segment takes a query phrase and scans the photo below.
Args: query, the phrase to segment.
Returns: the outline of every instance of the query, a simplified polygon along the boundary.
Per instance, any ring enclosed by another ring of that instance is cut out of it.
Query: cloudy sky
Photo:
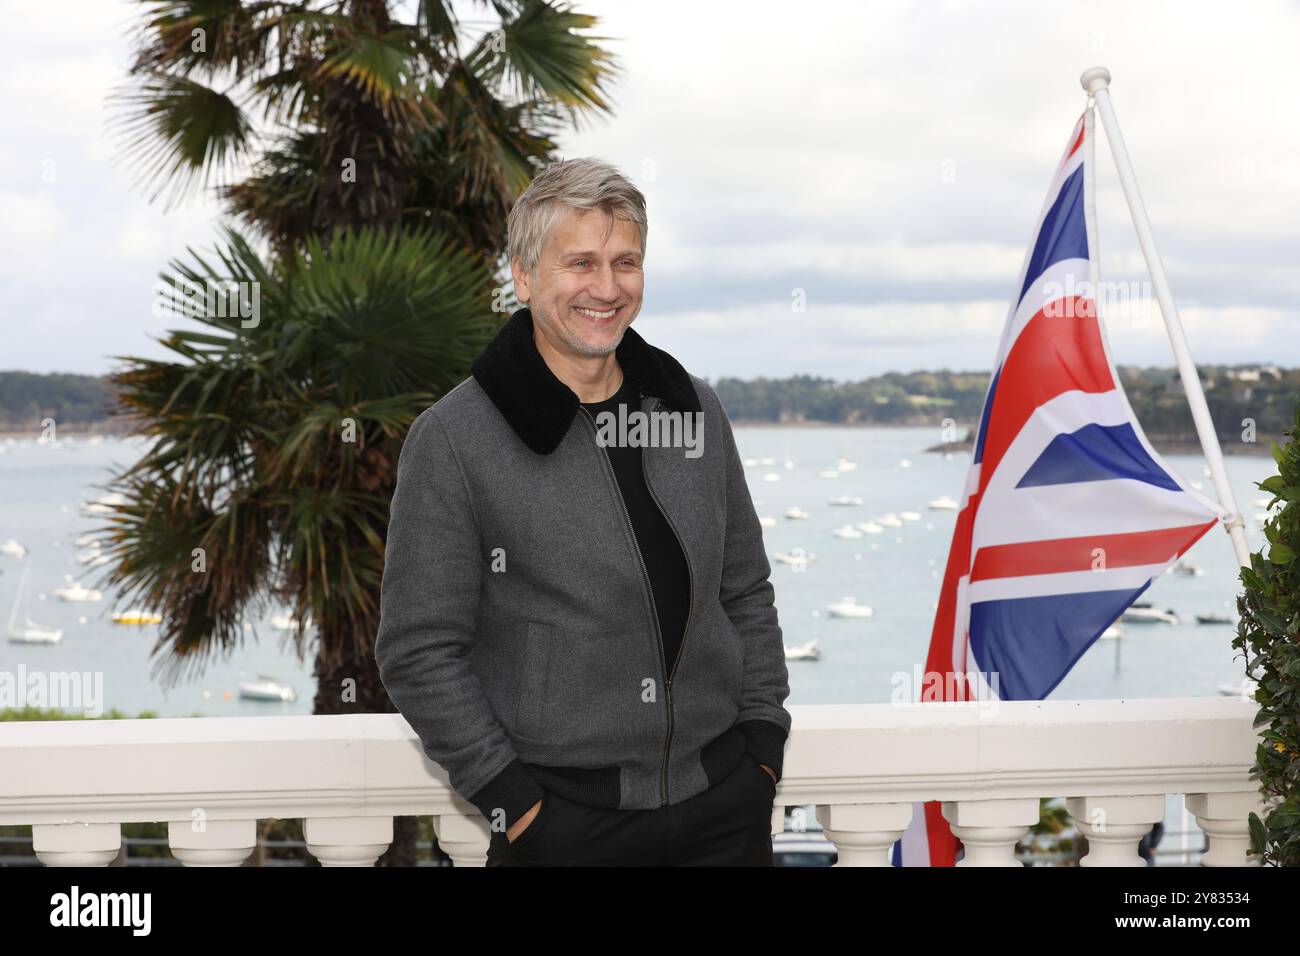
[[[1117,112],[1197,362],[1300,362],[1300,125],[1295,120],[1300,71],[1293,47],[1300,30],[1300,5],[1256,0],[1247,4],[1087,2],[712,2],[577,0],[575,9],[601,17],[597,31],[622,61],[614,114],[564,138],[562,156],[599,155],[620,166],[647,194],[650,218],[646,298],[635,327],[705,377],[810,374],[850,380],[892,370],[990,368],[1034,219],[1066,137],[1086,101],[1077,78],[1087,66],[1107,65]],[[168,211],[135,186],[106,127],[105,96],[124,76],[137,8],[120,0],[23,0],[8,9],[0,46],[0,277],[5,303],[0,369],[104,373],[118,354],[164,356],[154,339],[174,322],[152,316],[152,286],[171,258],[213,246],[219,208],[202,198]],[[1098,145],[1098,195],[1103,279],[1138,284],[1146,277],[1104,138]],[[1173,364],[1159,316],[1139,310],[1106,316],[1111,351],[1118,363]],[[805,290],[806,311],[791,309],[795,289]]]

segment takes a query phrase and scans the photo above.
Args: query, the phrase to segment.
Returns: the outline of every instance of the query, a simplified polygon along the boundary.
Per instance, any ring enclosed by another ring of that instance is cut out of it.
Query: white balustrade
[[[1038,819],[1040,797],[1063,797],[1089,847],[1083,866],[1142,866],[1137,842],[1164,813],[1165,794],[1182,794],[1209,840],[1204,866],[1248,866],[1248,813],[1265,813],[1256,783],[1248,778],[1258,737],[1252,725],[1256,705],[1236,697],[1143,700],[1055,701],[791,706],[794,719],[773,815],[773,833],[782,831],[785,807],[812,807],[825,835],[838,849],[840,866],[888,866],[890,849],[908,825],[916,802],[935,801],[965,848],[961,866],[1013,866],[1016,843]],[[489,837],[488,821],[452,790],[400,714],[369,715],[0,722],[0,825],[32,824],[34,852],[50,866],[106,866],[118,859],[124,822],[167,821],[171,853],[187,866],[240,866],[256,847],[256,820],[302,819],[308,851],[324,866],[372,866],[391,843],[395,816],[432,816],[439,846],[459,866],[483,866]],[[810,822],[796,809],[795,828]]]

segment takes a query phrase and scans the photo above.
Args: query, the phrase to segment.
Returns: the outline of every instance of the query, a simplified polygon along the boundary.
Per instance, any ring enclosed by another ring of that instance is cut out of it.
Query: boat
[[[1213,612],[1206,614],[1196,614],[1195,618],[1198,624],[1226,624],[1231,625],[1237,623],[1234,617],[1221,613]]]
[[[809,513],[797,506],[792,506],[786,510],[784,516],[788,519],[797,520],[808,519]]]
[[[87,548],[98,549],[102,547],[102,542],[96,534],[92,533],[87,533],[78,537],[74,542],[77,547],[82,548]]]
[[[768,472],[763,474],[763,480],[769,482],[773,482],[781,480],[781,474],[777,472]]]
[[[884,530],[882,526],[874,522],[867,521],[855,524],[854,527],[866,534],[881,534]]]
[[[917,512],[911,511],[905,511],[900,513],[899,512],[899,517],[906,521],[917,521],[921,519],[921,515]]]
[[[835,537],[845,539],[859,539],[863,537],[863,532],[851,525],[846,524],[833,530],[832,533]]]
[[[53,594],[65,602],[76,603],[91,603],[100,601],[103,595],[101,591],[87,588],[76,581],[67,586],[53,589]]]
[[[836,467],[840,472],[853,470],[858,467],[857,463],[850,459],[845,457],[840,457],[837,461]]]
[[[1112,624],[1103,631],[1099,638],[1104,640],[1117,639],[1123,636],[1125,632],[1123,627]]]
[[[1204,570],[1197,565],[1184,559],[1180,559],[1178,562],[1171,566],[1167,571],[1188,576],[1204,576]]]
[[[112,614],[111,619],[115,624],[134,625],[140,625],[161,623],[162,618],[160,614],[137,608],[131,608],[124,611]]]
[[[758,465],[758,460],[755,458],[744,458],[743,463],[744,467],[754,467]]]
[[[242,681],[237,685],[240,698],[263,700],[292,701],[297,699],[296,691],[290,686],[282,682],[274,676],[259,674],[256,681]]]
[[[792,554],[790,553],[775,553],[772,558],[777,562],[797,567],[802,567],[811,561],[815,559],[815,554],[807,553]]]
[[[816,646],[817,642],[815,639],[796,647],[785,646],[785,660],[821,660],[821,654]]]
[[[768,516],[760,516],[759,520],[761,527],[773,527],[777,524],[775,518]]]
[[[836,478],[840,477],[840,472],[835,469],[820,469],[817,473],[820,478]]]
[[[102,515],[113,514],[117,507],[129,504],[129,499],[123,494],[114,492],[89,501],[83,501],[80,506],[83,513],[95,515]]]
[[[17,541],[12,539],[7,539],[0,542],[0,554],[7,556],[22,558],[28,553],[28,549]]]
[[[1239,696],[1246,700],[1253,700],[1255,692],[1258,686],[1258,682],[1248,677],[1243,677],[1239,683],[1221,683],[1217,685],[1218,692],[1224,696]]]
[[[843,596],[840,601],[826,606],[829,615],[836,618],[854,619],[871,618],[874,613],[871,606],[857,604],[854,596]]]
[[[859,496],[849,495],[840,495],[827,500],[829,504],[837,506],[859,506],[863,503],[863,499]]]
[[[929,501],[927,506],[932,510],[957,510],[959,507],[959,503],[949,496],[945,495]]]
[[[907,459],[903,459],[898,462],[900,468],[911,468],[911,462]]]
[[[290,631],[298,629],[298,620],[293,614],[278,614],[271,617],[271,625],[274,629],[282,631]],[[313,626],[312,621],[309,617],[306,623],[305,629],[309,629]]]
[[[894,513],[889,513],[875,519],[875,522],[883,527],[897,528],[902,527],[903,523],[901,519]]]
[[[13,606],[8,620],[7,631],[8,640],[12,643],[45,644],[53,644],[62,640],[63,630],[38,624],[30,618],[26,588],[31,564],[27,564],[20,579]],[[24,622],[21,626],[17,623],[20,603],[22,605]]]
[[[1178,624],[1179,620],[1176,613],[1173,609],[1160,610],[1153,607],[1150,602],[1136,602],[1123,612],[1120,620],[1132,623],[1162,623]]]

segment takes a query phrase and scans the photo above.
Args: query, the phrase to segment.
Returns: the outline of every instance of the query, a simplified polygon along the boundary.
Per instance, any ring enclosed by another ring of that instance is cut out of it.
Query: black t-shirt
[[[675,533],[649,493],[644,477],[641,445],[611,444],[604,448],[613,468],[649,578],[663,642],[665,673],[671,674],[681,646],[689,603],[689,580],[686,560]],[[619,417],[619,405],[627,404],[628,413],[642,410],[638,390],[626,377],[616,393],[603,402],[582,403],[599,425],[599,413],[608,411]]]

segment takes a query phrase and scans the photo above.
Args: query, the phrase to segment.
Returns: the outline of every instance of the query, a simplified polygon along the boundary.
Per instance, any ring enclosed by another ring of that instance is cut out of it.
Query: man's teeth
[[[617,309],[612,309],[605,312],[598,312],[591,310],[578,307],[577,311],[594,318],[603,319],[611,317],[616,313]]]

